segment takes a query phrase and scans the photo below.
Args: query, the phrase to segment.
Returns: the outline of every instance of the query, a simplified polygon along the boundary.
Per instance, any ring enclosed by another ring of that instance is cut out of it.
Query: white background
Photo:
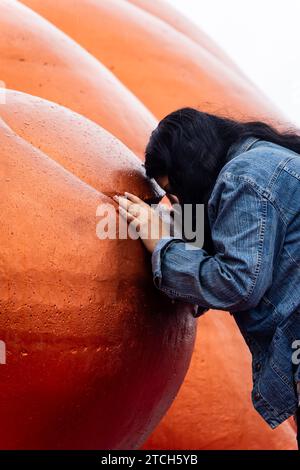
[[[218,43],[239,66],[273,101],[294,122],[300,127],[300,0],[176,0],[168,0],[173,5],[196,23]]]

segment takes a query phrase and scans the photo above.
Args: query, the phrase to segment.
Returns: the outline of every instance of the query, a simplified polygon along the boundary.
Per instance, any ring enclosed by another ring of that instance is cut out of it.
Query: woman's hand
[[[133,229],[139,236],[148,250],[152,253],[156,245],[161,238],[171,236],[171,216],[169,219],[169,223],[166,217],[161,217],[159,211],[150,206],[133,194],[126,192],[125,196],[114,196],[113,198],[119,205],[119,211],[129,224],[129,229]]]

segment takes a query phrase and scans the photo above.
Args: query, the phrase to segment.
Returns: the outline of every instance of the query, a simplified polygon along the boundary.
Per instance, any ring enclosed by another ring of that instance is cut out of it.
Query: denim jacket
[[[152,255],[153,278],[156,287],[173,299],[199,305],[200,315],[210,308],[229,311],[233,316],[252,354],[253,391],[252,400],[255,408],[270,426],[274,428],[295,413],[298,405],[296,384],[300,378],[300,155],[281,146],[253,137],[248,137],[230,147],[225,165],[220,172],[208,203],[208,215],[215,251],[215,256],[208,255],[203,249],[187,250],[185,241],[173,237],[163,238],[158,242]]]

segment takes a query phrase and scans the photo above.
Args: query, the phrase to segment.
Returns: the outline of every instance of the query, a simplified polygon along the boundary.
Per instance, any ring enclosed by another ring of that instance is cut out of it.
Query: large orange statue
[[[158,293],[153,286],[149,260],[140,243],[132,240],[98,240],[96,233],[96,211],[99,204],[111,202],[110,195],[128,188],[145,199],[157,196],[157,192],[144,178],[140,162],[126,147],[101,128],[82,117],[58,105],[22,94],[7,91],[7,104],[0,109],[1,189],[0,299],[1,304],[0,339],[6,343],[8,364],[0,366],[0,414],[1,418],[0,445],[2,449],[116,448],[134,448],[140,445],[163,416],[175,396],[187,370],[194,342],[195,324],[190,307],[183,304],[173,304]]]
[[[96,125],[64,108],[27,95],[8,92],[8,105],[0,108],[1,163],[8,199],[2,202],[1,212],[6,228],[1,245],[1,299],[5,304],[1,318],[0,340],[5,335],[12,368],[7,372],[1,367],[0,417],[7,425],[2,441],[5,448],[59,447],[86,448],[133,448],[141,444],[169,406],[184,376],[190,357],[195,325],[187,306],[171,304],[165,298],[156,295],[151,284],[150,260],[138,241],[100,241],[95,236],[95,206],[116,191],[127,189],[148,199],[154,189],[144,181],[140,163],[127,148]],[[278,124],[283,117],[274,107],[208,38],[160,1],[127,0],[59,0],[27,0],[23,1],[78,42],[86,51],[35,13],[14,1],[2,0],[0,7],[0,65],[9,86],[63,104],[99,123],[140,156],[151,129],[157,124],[151,112],[159,118],[179,107],[188,105],[244,119],[263,118]],[[289,422],[272,432],[253,409],[250,400],[251,359],[232,319],[227,313],[212,311],[199,320],[196,346],[189,372],[176,400],[144,448],[243,449],[295,449],[295,434]],[[147,110],[128,90],[129,88],[152,112]],[[106,70],[111,70],[126,87]]]
[[[21,0],[47,18],[77,41],[110,69],[160,119],[173,110],[185,106],[194,106],[217,113],[225,113],[238,118],[257,117],[279,119],[279,114],[265,96],[260,92],[234,68],[227,66],[227,58],[221,61],[222,51],[216,52],[216,48],[207,38],[198,31],[197,42],[173,27],[174,20],[171,13],[167,15],[165,5],[158,0],[151,2],[141,0],[133,2],[122,0],[61,0],[57,2],[50,0]],[[134,3],[145,4],[156,3],[151,7],[139,8]],[[194,27],[190,34],[195,38],[197,28]],[[189,26],[181,24],[180,29],[185,31]],[[167,17],[168,21],[162,21],[161,17]],[[147,12],[146,8],[154,13]],[[160,12],[160,17],[155,16]]]
[[[63,105],[93,120],[117,137],[136,153],[141,156],[151,131],[156,123],[155,119],[136,97],[126,89],[115,76],[86,51],[47,21],[19,2],[14,0],[0,0],[0,60],[1,80],[5,82],[7,88],[19,90],[51,100]]]

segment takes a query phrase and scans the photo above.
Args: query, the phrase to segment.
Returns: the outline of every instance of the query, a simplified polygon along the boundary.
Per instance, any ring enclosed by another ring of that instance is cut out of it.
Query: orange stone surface
[[[1,74],[0,79],[5,82],[7,88],[14,89],[42,97],[57,102],[85,116],[99,124],[121,140],[138,155],[142,156],[151,131],[156,123],[154,117],[136,97],[110,72],[92,56],[85,51],[77,44],[47,21],[19,2],[12,0],[1,0],[0,5],[0,66]],[[59,6],[59,1],[53,3]]]
[[[132,4],[146,11],[172,26],[173,28],[182,33],[190,39],[198,44],[209,53],[216,57],[223,63],[227,65],[232,69],[234,69],[239,75],[243,74],[241,70],[237,66],[220,48],[207,34],[202,31],[191,21],[183,14],[175,8],[173,7],[171,2],[167,0],[157,0],[153,1],[145,0],[127,0]]]
[[[175,109],[185,106],[199,107],[203,110],[233,116],[241,119],[248,118],[266,117],[277,120],[280,115],[262,93],[230,67],[226,66],[226,60],[220,62],[221,50],[216,58],[207,48],[205,38],[203,47],[199,44],[201,33],[197,43],[158,17],[125,0],[61,0],[57,2],[50,0],[22,0],[28,5],[51,21],[77,41],[110,69],[159,119]],[[162,12],[159,16],[166,16],[162,9],[157,6],[150,9]],[[80,21],[84,17],[86,21]]]
[[[195,321],[190,314],[191,308],[183,304],[174,305],[154,289],[148,255],[138,240],[101,240],[96,236],[97,204],[113,202],[108,195],[128,189],[145,198],[157,196],[157,191],[144,178],[140,162],[123,144],[92,122],[58,105],[20,93],[8,92],[6,105],[0,108],[1,187],[0,300],[0,337],[7,346],[7,364],[0,367],[0,414],[1,418],[0,445],[2,449],[122,448],[129,449],[139,446],[158,423],[174,398],[187,370],[194,342]]]

